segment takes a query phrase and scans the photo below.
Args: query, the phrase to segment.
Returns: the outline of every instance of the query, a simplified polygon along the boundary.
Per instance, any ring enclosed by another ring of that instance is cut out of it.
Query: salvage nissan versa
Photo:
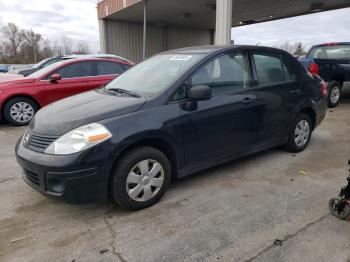
[[[295,152],[304,151],[310,140],[312,132],[326,115],[326,85],[319,77],[310,75],[289,53],[272,48],[244,46],[212,47],[214,46],[175,50],[159,54],[137,65],[101,89],[85,93],[56,102],[40,110],[16,145],[17,160],[23,169],[23,178],[32,187],[40,192],[70,202],[85,201],[110,196],[122,207],[134,210],[145,208],[157,202],[166,191],[172,178],[182,177],[218,164],[276,146],[285,145],[288,150]]]

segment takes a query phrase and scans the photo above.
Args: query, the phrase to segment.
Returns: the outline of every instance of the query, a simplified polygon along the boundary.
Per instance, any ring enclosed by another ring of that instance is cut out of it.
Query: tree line
[[[0,63],[9,64],[31,64],[36,63],[46,58],[54,56],[59,56],[75,54],[87,54],[90,52],[88,44],[84,41],[74,42],[72,38],[63,35],[59,40],[52,41],[38,33],[34,32],[32,29],[28,30],[21,29],[12,22],[1,28],[0,35]]]
[[[303,46],[302,42],[297,42],[293,43],[286,41],[288,42],[283,43],[282,45],[276,46],[275,47],[286,51],[290,53],[295,56],[303,56],[307,54],[307,52],[304,45]]]

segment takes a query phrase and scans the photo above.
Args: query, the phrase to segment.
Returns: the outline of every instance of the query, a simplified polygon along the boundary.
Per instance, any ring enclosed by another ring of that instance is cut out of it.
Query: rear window
[[[310,52],[309,57],[315,59],[332,59],[339,60],[346,59],[350,59],[350,45],[329,45],[331,46],[326,46],[314,47]]]

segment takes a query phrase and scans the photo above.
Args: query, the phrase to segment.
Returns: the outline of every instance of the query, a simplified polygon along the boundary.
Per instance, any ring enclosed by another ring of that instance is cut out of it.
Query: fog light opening
[[[65,186],[62,180],[61,180],[54,178],[50,178],[48,182],[48,184],[49,190],[55,193],[63,193],[65,188]]]

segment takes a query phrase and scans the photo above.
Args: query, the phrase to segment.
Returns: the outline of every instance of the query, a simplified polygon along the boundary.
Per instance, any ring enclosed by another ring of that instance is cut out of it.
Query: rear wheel
[[[113,172],[112,187],[112,191],[114,199],[121,207],[132,210],[137,210],[145,208],[155,204],[163,195],[166,191],[170,183],[171,177],[171,166],[169,161],[165,155],[162,152],[155,148],[142,146],[131,150],[122,156]]]
[[[336,81],[333,81],[329,83],[328,92],[329,90],[328,101],[328,107],[333,108],[337,106],[339,102],[341,97],[341,93],[342,87],[340,83]]]
[[[329,208],[332,214],[336,217],[340,219],[346,219],[350,217],[350,207],[348,204],[344,204],[343,209],[342,207],[340,211],[339,209],[339,205],[342,205],[341,200],[342,199],[336,198],[331,198],[329,202]]]
[[[294,121],[292,127],[290,131],[288,144],[286,146],[287,150],[288,150],[295,153],[303,151],[306,148],[310,141],[312,133],[312,123],[311,119],[307,114],[303,113],[300,113]]]
[[[26,97],[16,97],[11,99],[5,104],[3,113],[5,119],[8,123],[20,126],[27,125],[33,118],[38,109],[38,107],[36,103],[31,99]]]

